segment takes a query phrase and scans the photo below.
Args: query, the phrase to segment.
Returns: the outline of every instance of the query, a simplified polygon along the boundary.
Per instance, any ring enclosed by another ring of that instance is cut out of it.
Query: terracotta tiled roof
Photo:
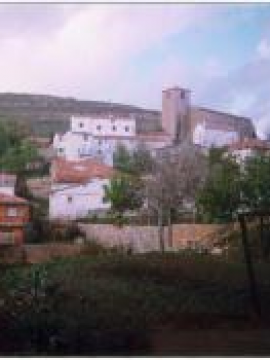
[[[29,142],[30,142],[38,147],[45,148],[49,147],[51,143],[51,139],[50,138],[36,137],[32,136],[28,138]]]
[[[88,159],[75,161],[68,161],[62,158],[58,158],[53,161],[52,168],[52,181],[55,183],[85,183],[90,180],[94,178],[98,178],[107,179],[113,176],[115,170],[111,167],[107,165],[92,159]]]
[[[164,132],[149,132],[145,133],[141,133],[137,135],[131,135],[133,136],[127,135],[95,135],[92,137],[99,139],[106,139],[125,140],[136,141],[140,140],[145,141],[163,141],[169,139],[170,136]]]
[[[148,132],[146,133],[142,133],[137,136],[139,139],[147,141],[161,141],[168,140],[170,137],[171,136],[164,132]]]
[[[259,139],[255,139],[250,138],[250,139],[247,138],[243,140],[233,143],[232,144],[228,146],[228,148],[230,151],[239,150],[249,149],[256,150],[270,150],[270,143],[267,141]]]
[[[27,200],[19,197],[2,193],[0,193],[0,204],[27,204],[28,202]]]

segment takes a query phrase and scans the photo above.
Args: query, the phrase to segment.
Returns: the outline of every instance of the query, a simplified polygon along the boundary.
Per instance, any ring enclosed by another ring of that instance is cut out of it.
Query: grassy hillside
[[[24,124],[35,134],[41,136],[47,136],[55,132],[63,132],[68,129],[70,116],[75,114],[88,115],[92,114],[109,113],[120,114],[124,116],[132,114],[142,118],[142,124],[151,130],[158,126],[159,118],[159,111],[142,109],[138,107],[129,105],[112,103],[101,101],[87,101],[55,96],[27,94],[1,93],[0,96],[0,121],[4,119],[17,121]]]

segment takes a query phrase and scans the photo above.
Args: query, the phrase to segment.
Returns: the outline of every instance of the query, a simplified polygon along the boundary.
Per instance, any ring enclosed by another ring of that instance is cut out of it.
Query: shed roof
[[[92,159],[88,159],[73,161],[68,161],[62,158],[58,158],[53,161],[52,170],[52,181],[55,183],[85,183],[93,178],[97,178],[106,179],[110,178],[114,175],[115,171],[111,166],[102,163]]]

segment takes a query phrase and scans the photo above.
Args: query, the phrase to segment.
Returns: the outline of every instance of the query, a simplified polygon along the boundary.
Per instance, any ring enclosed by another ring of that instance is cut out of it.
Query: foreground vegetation
[[[173,254],[124,255],[114,254],[109,255],[102,253],[92,256],[86,255],[70,259],[60,259],[44,264],[23,267],[2,269],[0,277],[1,296],[0,307],[0,347],[2,354],[84,355],[95,354],[151,354],[149,335],[153,330],[166,327],[179,328],[217,327],[220,322],[231,319],[233,327],[239,320],[244,321],[250,319],[251,312],[244,265],[240,262],[229,262],[206,255],[195,255],[191,253]],[[264,318],[268,317],[270,294],[270,267],[266,264],[258,264],[256,268],[259,280],[264,314]]]

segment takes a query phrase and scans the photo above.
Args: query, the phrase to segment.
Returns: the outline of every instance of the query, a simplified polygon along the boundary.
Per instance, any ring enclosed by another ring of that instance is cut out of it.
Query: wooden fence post
[[[244,215],[240,215],[239,217],[239,221],[242,233],[242,243],[243,247],[246,266],[249,285],[250,297],[252,306],[254,311],[256,315],[261,316],[261,306],[259,296],[258,289],[255,276],[250,249],[248,241],[248,237],[247,232],[245,216]]]

